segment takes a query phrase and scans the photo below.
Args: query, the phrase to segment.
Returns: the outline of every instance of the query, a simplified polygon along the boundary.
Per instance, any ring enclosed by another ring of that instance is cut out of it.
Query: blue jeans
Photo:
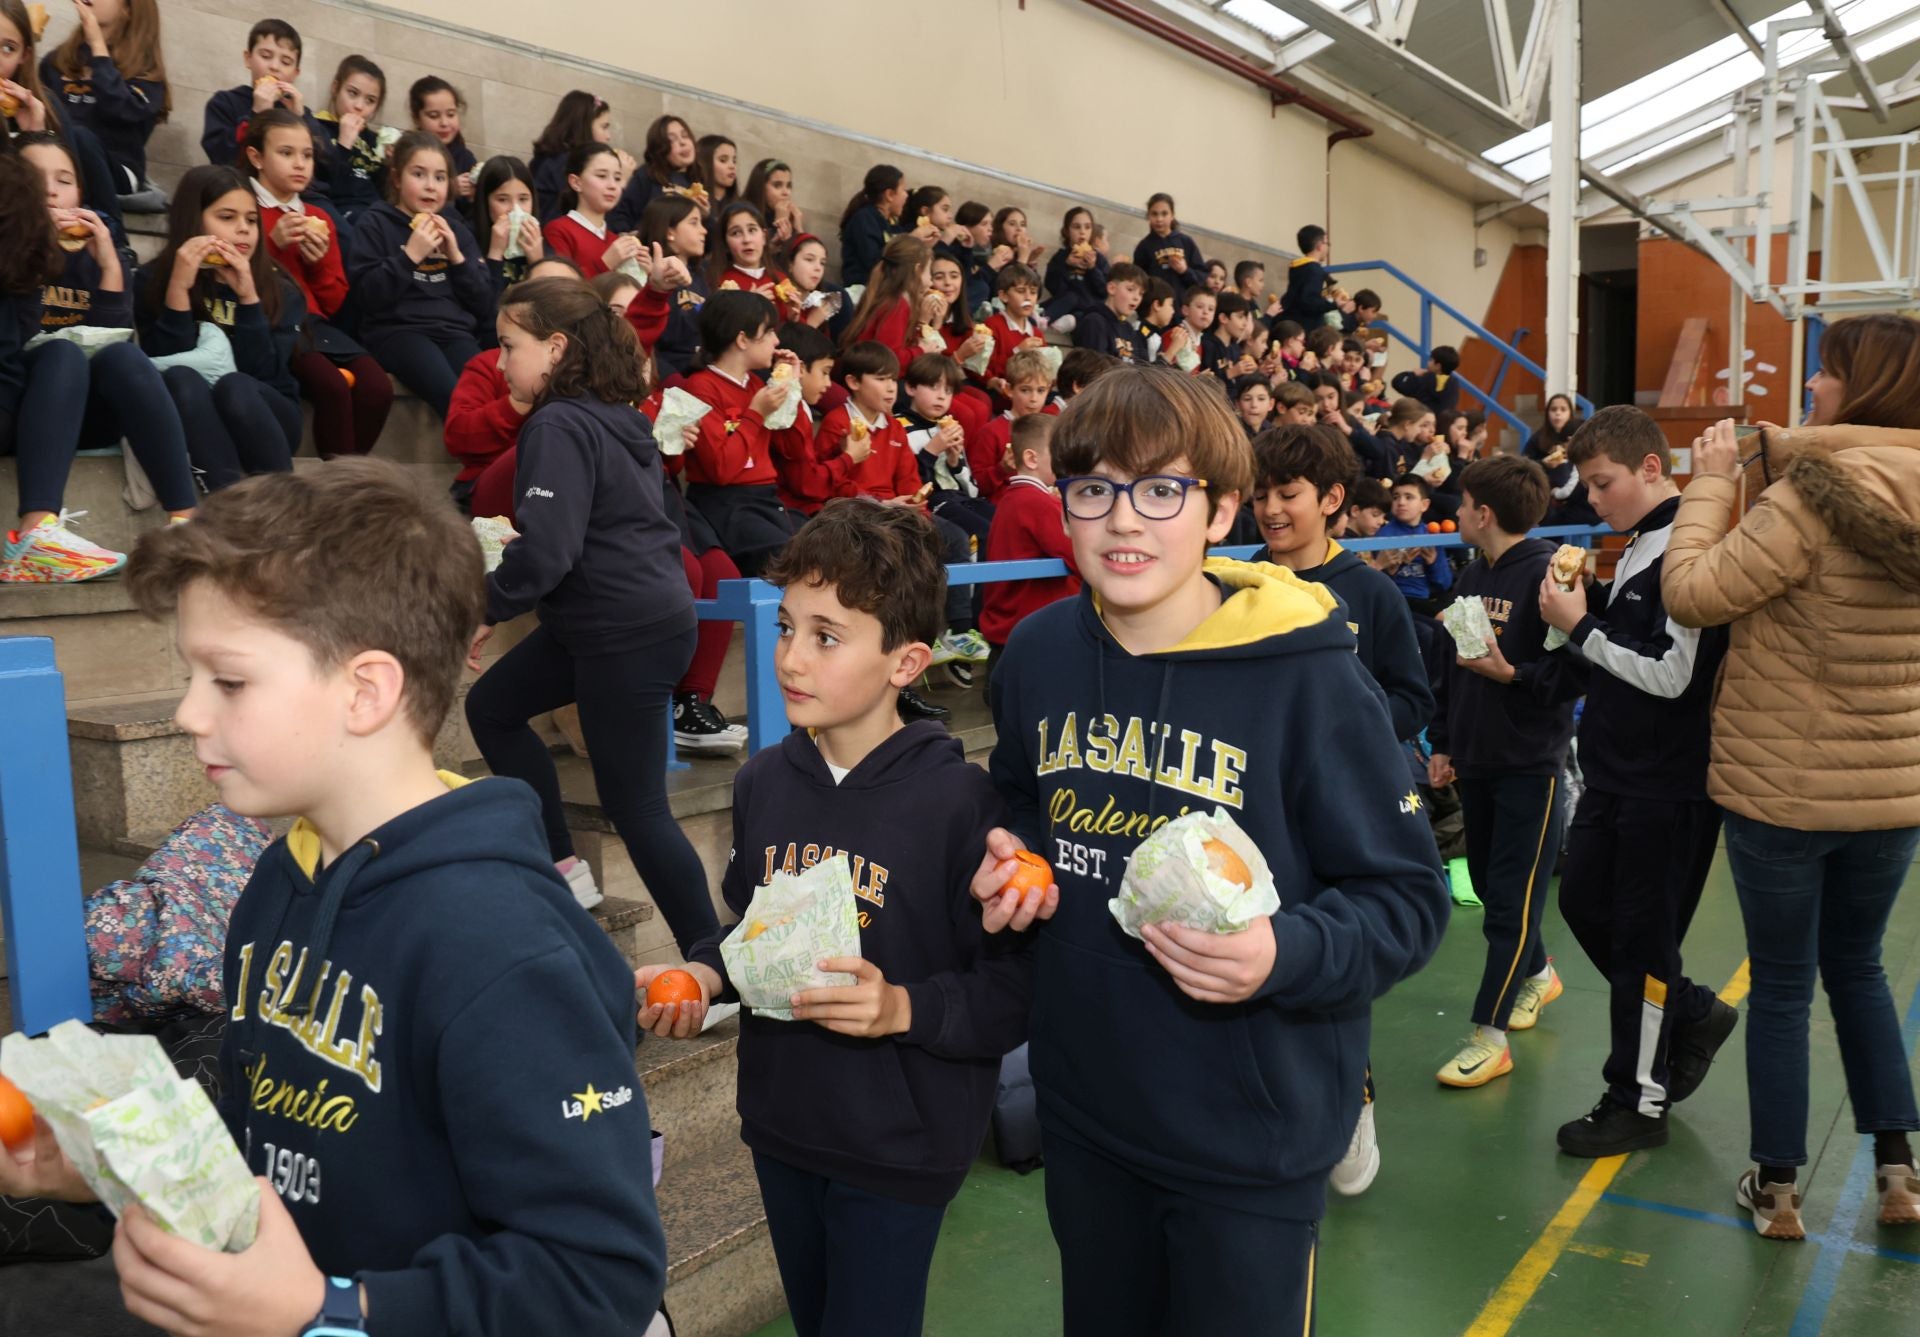
[[[1880,960],[1883,932],[1920,840],[1920,828],[1865,832],[1810,832],[1776,827],[1728,812],[1725,821],[1726,844],[1746,929],[1752,981],[1746,1037],[1752,1159],[1758,1164],[1788,1167],[1805,1164],[1809,1090],[1809,1022],[1816,973],[1826,988],[1858,1133],[1920,1130],[1920,1121],[1899,1019]]]

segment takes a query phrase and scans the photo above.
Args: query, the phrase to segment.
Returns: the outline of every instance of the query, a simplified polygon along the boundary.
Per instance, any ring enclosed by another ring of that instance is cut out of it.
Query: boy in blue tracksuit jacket
[[[932,722],[901,723],[897,690],[924,670],[945,618],[942,548],[922,517],[855,497],[831,502],[794,537],[766,577],[783,588],[777,665],[795,731],[748,762],[735,777],[732,852],[721,886],[728,907],[743,918],[760,886],[830,859],[850,859],[859,920],[859,957],[825,962],[855,983],[797,992],[793,1021],[745,1013],[739,1043],[738,1103],[744,1141],[751,1147],[783,1286],[799,1334],[919,1337],[929,1265],[942,1218],[983,1143],[1003,1057],[1025,1039],[1032,966],[1028,934],[986,935],[968,885],[988,832],[1005,822],[1005,805],[947,730]],[[719,932],[688,952],[688,969],[703,985],[701,1003],[645,1007],[640,1024],[666,1036],[697,1034],[708,1001],[732,996]],[[637,978],[643,988],[666,967],[648,967]]]
[[[1412,548],[1387,552],[1385,567],[1394,584],[1417,613],[1430,614],[1438,611],[1447,592],[1453,588],[1454,576],[1445,554],[1436,548]],[[1408,472],[1395,480],[1390,491],[1391,518],[1378,530],[1376,537],[1406,537],[1427,534],[1426,518],[1431,502],[1431,490],[1425,479]]]
[[[1314,1252],[1329,1170],[1345,1153],[1361,1107],[1372,1001],[1425,963],[1442,933],[1449,905],[1426,820],[1413,795],[1381,693],[1363,669],[1334,595],[1276,568],[1203,558],[1208,543],[1222,540],[1252,482],[1244,433],[1221,396],[1171,368],[1118,368],[1076,395],[1054,430],[1054,460],[1084,594],[1039,611],[1017,627],[993,679],[997,741],[989,769],[1013,812],[1010,830],[991,833],[973,888],[990,930],[1042,923],[1036,946],[1031,1055],[1045,1144],[1049,1215],[1061,1253],[1066,1335],[1311,1332]],[[1284,900],[1279,912],[1234,935],[1149,924],[1140,942],[1124,934],[1108,910],[1139,840],[1177,815],[1222,809],[1262,848]],[[1003,889],[1023,844],[1047,855],[1059,885],[1025,900]],[[1333,721],[1358,743],[1339,768],[1308,765]]]
[[[655,1312],[665,1285],[664,1243],[652,1192],[646,1100],[634,1072],[634,988],[629,967],[552,867],[533,794],[513,780],[467,781],[434,769],[431,745],[457,687],[465,646],[484,611],[482,564],[472,536],[452,509],[422,499],[394,465],[356,458],[311,472],[265,475],[208,497],[192,522],[154,533],[126,574],[139,607],[172,617],[190,678],[178,716],[223,803],[246,816],[302,816],[262,857],[232,914],[224,960],[229,1019],[219,1059],[227,1122],[250,1172],[261,1175],[259,1236],[244,1254],[218,1256],[162,1230],[139,1208],[122,1214],[115,1254],[121,1289],[135,1318],[172,1331],[199,1325],[193,1315],[242,1313],[258,1332],[365,1331],[376,1336],[631,1331]],[[49,1139],[31,1167],[0,1155],[0,1191],[73,1198],[86,1192]],[[369,560],[360,538],[371,521],[393,539]]]

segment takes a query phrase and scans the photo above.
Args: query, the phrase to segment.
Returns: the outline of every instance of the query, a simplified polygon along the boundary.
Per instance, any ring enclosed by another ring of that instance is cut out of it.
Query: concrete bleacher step
[[[749,1150],[736,1139],[729,1145],[665,1170],[656,1196],[666,1236],[669,1269],[666,1302],[679,1337],[745,1337],[784,1313],[786,1308]]]

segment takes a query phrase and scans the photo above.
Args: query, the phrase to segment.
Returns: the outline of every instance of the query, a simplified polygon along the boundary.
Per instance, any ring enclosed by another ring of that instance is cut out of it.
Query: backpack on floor
[[[990,1125],[1000,1164],[1024,1175],[1042,1166],[1040,1127],[1037,1114],[1036,1095],[1029,1069],[1028,1046],[1023,1044],[1003,1058]]]

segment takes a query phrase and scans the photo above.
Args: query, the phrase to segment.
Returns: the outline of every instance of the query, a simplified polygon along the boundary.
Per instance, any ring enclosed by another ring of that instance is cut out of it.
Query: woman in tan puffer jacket
[[[1694,442],[1695,476],[1683,495],[1665,557],[1661,592],[1671,618],[1686,626],[1730,625],[1730,644],[1715,700],[1708,789],[1726,812],[1725,839],[1748,939],[1752,984],[1746,1037],[1752,1159],[1735,1192],[1762,1236],[1803,1239],[1796,1168],[1807,1161],[1808,1029],[1816,972],[1828,994],[1858,1132],[1874,1135],[1882,1223],[1920,1223],[1920,1183],[1906,1135],[1920,1127],[1899,1021],[1880,960],[1882,933],[1920,841],[1920,321],[1891,315],[1836,321],[1821,342],[1822,370],[1808,383],[1816,404],[1810,428],[1738,439],[1728,419]],[[1757,501],[1733,524],[1743,479]]]

